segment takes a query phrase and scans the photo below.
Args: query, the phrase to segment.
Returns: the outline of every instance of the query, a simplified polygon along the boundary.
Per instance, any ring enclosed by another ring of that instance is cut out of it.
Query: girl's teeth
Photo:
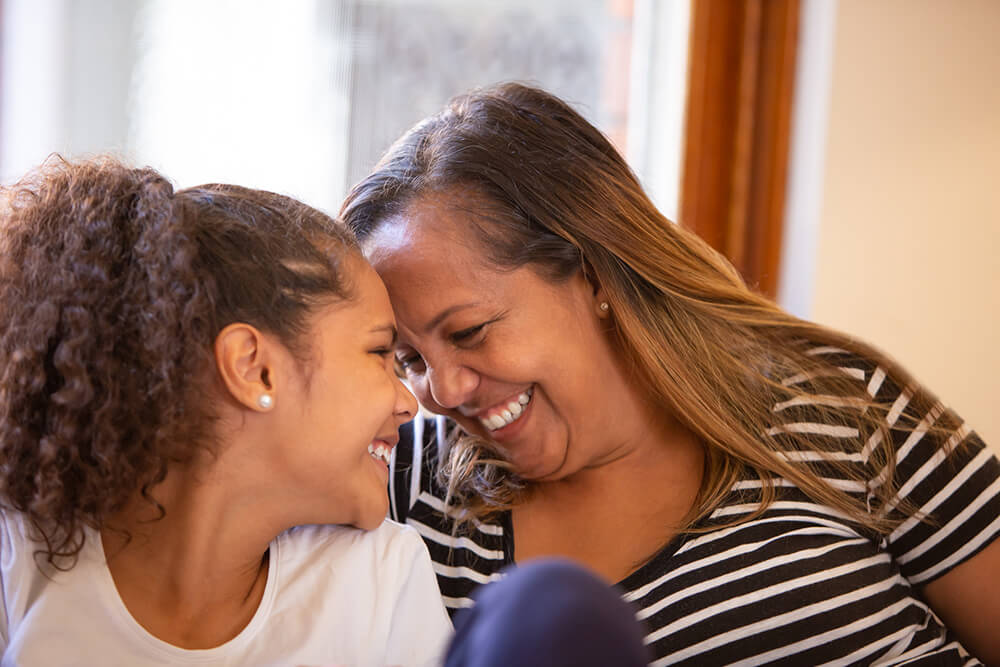
[[[370,443],[368,447],[368,452],[372,457],[389,465],[390,452],[391,450],[381,445],[377,446],[377,447]]]
[[[527,404],[530,400],[530,393],[521,393],[518,398],[518,403],[523,406]]]

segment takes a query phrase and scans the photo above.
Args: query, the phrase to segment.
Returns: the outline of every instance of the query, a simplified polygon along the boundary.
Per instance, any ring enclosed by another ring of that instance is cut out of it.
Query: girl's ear
[[[260,412],[270,411],[277,399],[276,365],[280,363],[274,343],[253,326],[243,323],[233,323],[224,328],[216,338],[214,348],[216,366],[223,385],[235,401],[249,409]]]

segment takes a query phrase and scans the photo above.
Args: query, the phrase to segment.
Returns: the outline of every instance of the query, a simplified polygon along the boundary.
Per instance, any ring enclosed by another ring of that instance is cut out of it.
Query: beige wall
[[[837,9],[829,127],[812,318],[868,340],[894,356],[963,416],[1000,453],[1000,346],[996,330],[1000,317],[1000,105],[1000,5],[996,0],[840,0]]]

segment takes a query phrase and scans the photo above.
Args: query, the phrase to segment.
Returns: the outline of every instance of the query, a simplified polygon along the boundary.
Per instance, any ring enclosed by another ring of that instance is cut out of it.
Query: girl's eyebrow
[[[391,341],[390,345],[395,345],[398,340],[398,332],[396,327],[391,324],[385,324],[383,325],[374,327],[369,331],[372,333],[388,332],[391,337]]]

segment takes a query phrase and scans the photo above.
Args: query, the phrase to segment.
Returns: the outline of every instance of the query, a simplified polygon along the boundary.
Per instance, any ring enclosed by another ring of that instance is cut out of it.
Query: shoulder
[[[311,597],[316,595],[337,598],[343,594],[364,591],[364,599],[376,605],[391,601],[404,587],[413,568],[422,563],[430,569],[430,558],[422,540],[414,529],[387,519],[376,529],[365,531],[350,526],[330,525],[301,526],[288,531],[273,543],[272,556],[281,575],[282,589],[297,589],[295,596]]]
[[[78,610],[90,605],[90,612],[94,611],[94,597],[106,592],[97,566],[101,562],[96,555],[102,551],[91,541],[100,539],[96,533],[89,531],[85,534],[85,543],[77,558],[68,569],[57,569],[46,563],[39,551],[44,547],[30,521],[21,513],[4,509],[0,514],[0,627],[0,638],[5,642],[22,636],[27,618],[42,619],[40,626],[51,634],[52,628],[76,613],[65,610]],[[72,637],[83,625],[67,625],[58,629],[65,637]],[[32,633],[37,630],[33,625],[27,632]],[[90,621],[97,615],[91,614]]]
[[[374,530],[367,531],[345,525],[313,525],[294,527],[277,539],[283,560],[294,562],[304,559],[311,560],[321,557],[325,560],[332,558],[379,561],[396,557],[411,555],[423,549],[422,542],[415,529],[387,519]]]
[[[413,527],[401,524],[387,518],[377,529],[367,532],[365,537],[372,542],[372,548],[382,559],[405,563],[416,557],[427,557],[427,552],[422,539],[418,533]]]
[[[767,435],[776,455],[840,491],[856,496],[870,510],[887,512],[898,505],[899,497],[922,504],[924,494],[932,496],[948,484],[957,470],[972,460],[985,457],[982,443],[956,413],[946,408],[931,392],[917,383],[904,369],[877,352],[851,351],[833,346],[808,345],[804,353],[818,362],[806,372],[791,372],[773,379],[788,389],[772,406]],[[920,484],[924,493],[910,494]],[[896,513],[890,519],[904,517]]]
[[[14,510],[4,509],[0,508],[0,545],[6,546],[26,540],[28,532],[28,523],[23,514]]]
[[[10,581],[17,572],[17,579],[21,580],[31,572],[38,569],[35,564],[34,554],[41,545],[32,538],[33,529],[24,515],[19,512],[11,510],[0,510],[0,569],[2,569],[3,583],[5,589],[14,582]]]
[[[838,411],[824,409],[844,397],[813,393],[809,377],[797,376],[783,381],[803,387],[802,395],[774,406],[774,435],[779,444],[791,443],[781,454],[813,470],[836,488],[856,496],[877,519],[889,521],[891,531],[880,536],[911,583],[921,583],[938,577],[1000,536],[1000,523],[995,520],[1000,503],[1000,461],[963,419],[896,365],[832,347],[816,347],[809,351],[826,361],[830,370],[849,380],[841,384],[848,399],[862,398],[858,410],[847,405]],[[808,434],[808,449],[801,447],[802,439],[784,438],[786,433]]]
[[[886,369],[875,360],[834,346],[802,344],[809,364],[794,363],[793,369],[771,378],[775,383],[773,404],[766,418],[766,438],[775,456],[811,477],[821,480],[838,491],[867,497],[868,482],[879,473],[880,463],[872,460],[873,449],[877,454],[876,459],[884,458],[886,423],[882,417],[890,412],[903,392],[901,384],[890,377]],[[787,477],[783,470],[777,477]],[[754,485],[747,479],[744,484]]]
[[[315,618],[336,619],[342,629],[353,625],[345,619],[345,603],[349,601],[352,618],[365,626],[352,629],[359,637],[373,637],[382,642],[390,634],[394,618],[401,605],[416,604],[422,609],[440,605],[427,551],[415,530],[386,519],[377,529],[366,531],[346,526],[328,525],[301,526],[286,532],[272,544],[275,570],[277,612],[280,617],[301,619],[304,624]],[[422,594],[414,598],[413,587],[422,585]],[[302,615],[308,610],[308,618]]]
[[[791,397],[776,401],[772,408],[772,426],[768,434],[779,446],[787,444],[784,452],[797,459],[819,458],[864,464],[877,476],[890,474],[903,481],[920,468],[980,452],[984,445],[965,422],[899,365],[873,351],[868,355],[831,346],[807,347],[806,353],[822,363],[819,369],[808,373],[797,373],[775,379],[792,390]],[[837,379],[833,382],[822,382],[815,378],[824,373]],[[801,448],[807,442],[808,451],[789,451]]]
[[[816,361],[816,366],[805,372],[796,372],[774,379],[789,390],[786,396],[774,402],[772,409],[772,426],[768,434],[780,442],[800,444],[807,441],[811,449],[832,454],[850,452],[848,459],[867,462],[872,452],[881,446],[899,450],[913,432],[925,432],[939,420],[945,410],[933,395],[914,381],[905,370],[886,360],[880,361],[874,350],[868,355],[828,345],[806,346],[805,354]],[[806,437],[784,438],[793,434]],[[940,423],[934,432],[941,432]]]

